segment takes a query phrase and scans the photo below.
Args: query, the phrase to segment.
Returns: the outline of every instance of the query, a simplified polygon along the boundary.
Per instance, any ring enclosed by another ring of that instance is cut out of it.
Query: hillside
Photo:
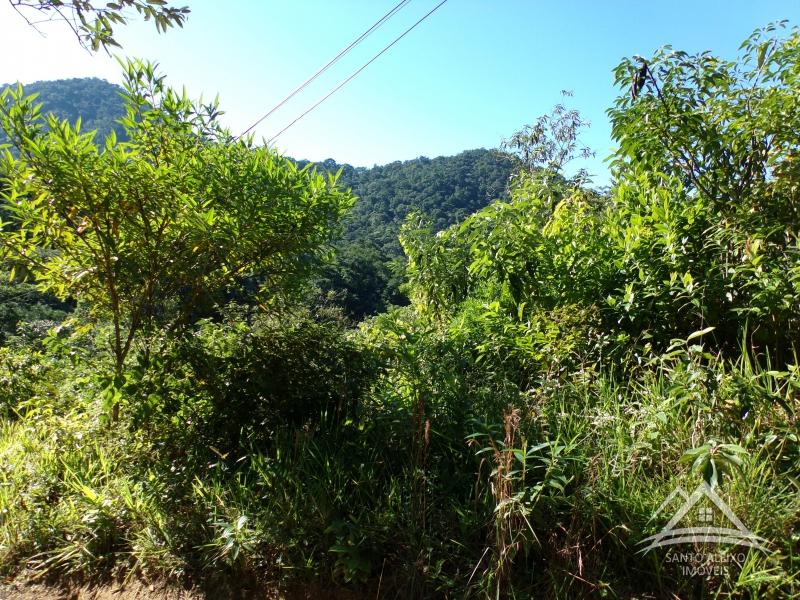
[[[358,199],[344,223],[343,237],[338,244],[337,261],[326,269],[318,284],[324,292],[331,292],[348,315],[356,319],[383,311],[389,304],[404,304],[408,301],[398,288],[403,279],[403,255],[398,238],[400,227],[408,214],[415,210],[424,212],[430,219],[435,230],[442,230],[495,200],[507,197],[507,185],[513,165],[509,159],[491,150],[477,149],[463,152],[455,156],[417,159],[368,168],[339,164],[330,159],[318,164],[318,168],[328,172],[336,172],[341,169],[340,186],[351,189]]]
[[[423,157],[369,168],[357,167],[330,159],[317,164],[319,169],[329,172],[342,170],[340,185],[351,190],[360,199],[345,222],[344,240],[368,240],[390,255],[398,255],[401,250],[396,235],[404,218],[413,209],[423,210],[431,219],[436,229],[442,229],[460,220],[494,200],[507,197],[506,186],[513,164],[492,150],[477,149],[463,152],[455,156],[431,158]],[[116,121],[123,113],[122,87],[97,78],[80,78],[51,81],[41,81],[24,85],[25,93],[38,94],[44,113],[52,112],[58,117],[73,122],[81,118],[83,131],[96,130],[101,137],[114,129],[118,135],[124,135],[124,130]],[[299,159],[299,165],[307,165],[310,161]]]
[[[51,112],[60,118],[74,122],[81,117],[83,131],[96,130],[100,136],[106,135],[113,129],[119,137],[124,135],[124,129],[115,121],[123,115],[123,101],[119,94],[123,91],[121,87],[98,78],[77,78],[52,81],[40,81],[24,85],[25,94],[39,94],[38,100],[42,103],[42,112],[47,113]],[[3,84],[0,88],[5,88],[9,84]]]
[[[424,157],[368,168],[339,164],[329,158],[316,166],[331,173],[341,169],[340,185],[350,188],[359,199],[345,223],[344,240],[368,240],[391,255],[399,254],[401,250],[397,238],[399,228],[408,213],[414,210],[421,210],[429,216],[435,229],[442,229],[460,220],[494,200],[507,197],[506,187],[514,164],[507,158],[491,150],[477,149],[465,151],[455,156],[431,158]]]
[[[398,239],[399,229],[408,213],[420,209],[430,218],[435,229],[444,229],[495,200],[507,197],[506,186],[513,166],[510,160],[491,150],[477,149],[463,152],[455,156],[431,158],[425,157],[368,168],[342,164],[330,159],[316,165],[319,170],[330,172],[341,171],[340,187],[352,189],[358,200],[343,224],[342,237],[337,245],[337,257],[334,263],[326,267],[317,284],[322,294],[341,306],[349,318],[358,319],[380,312],[391,304],[404,304],[408,301],[399,289],[403,277],[402,252]],[[122,137],[125,131],[115,122],[123,112],[122,88],[97,78],[54,80],[25,85],[26,92],[39,94],[43,112],[49,112],[73,122],[81,117],[83,131],[96,129],[102,137],[113,129]],[[310,163],[305,160],[297,160],[302,166]]]
[[[498,599],[525,598],[800,598],[800,228],[800,28],[783,33],[770,26],[746,39],[737,61],[663,48],[651,56],[623,58],[614,72],[618,96],[607,112],[614,143],[609,189],[594,190],[582,175],[564,176],[580,153],[584,119],[560,105],[512,135],[508,148],[515,168],[504,200],[507,162],[486,149],[365,169],[323,161],[316,167],[223,134],[216,109],[169,88],[155,64],[131,60],[124,71],[129,138],[108,146],[68,123],[45,122],[26,100],[0,107],[0,124],[20,150],[0,160],[0,597],[57,597],[27,581],[52,582],[61,597],[164,598]],[[318,272],[337,246],[337,261]]]

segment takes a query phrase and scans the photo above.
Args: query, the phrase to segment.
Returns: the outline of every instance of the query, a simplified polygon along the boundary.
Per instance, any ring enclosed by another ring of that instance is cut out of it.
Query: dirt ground
[[[64,586],[30,583],[15,583],[0,585],[0,600],[156,600],[200,600],[210,597],[193,590],[185,590],[178,588],[144,584],[140,582],[132,582],[122,588],[119,584],[107,584],[99,586]]]
[[[323,589],[311,587],[295,588],[283,591],[264,588],[249,588],[232,589],[226,586],[203,589],[196,587],[185,589],[172,584],[131,581],[124,585],[120,583],[110,583],[99,585],[87,585],[79,586],[36,583],[17,580],[13,582],[0,583],[0,600],[252,600],[359,600],[359,597],[343,590]]]

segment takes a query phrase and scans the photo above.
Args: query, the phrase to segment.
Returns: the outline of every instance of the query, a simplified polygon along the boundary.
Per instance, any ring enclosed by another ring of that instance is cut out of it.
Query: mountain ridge
[[[346,314],[355,319],[380,312],[392,304],[403,304],[406,300],[401,291],[403,253],[398,240],[400,226],[411,211],[422,211],[429,217],[434,228],[442,230],[495,200],[507,197],[507,184],[514,164],[498,152],[481,148],[463,151],[455,155],[430,158],[425,156],[369,167],[355,166],[330,158],[323,161],[293,160],[300,166],[313,165],[318,171],[333,173],[341,171],[339,185],[351,190],[358,199],[344,222],[342,237],[336,243],[338,259],[326,267],[317,282],[321,292],[342,306]],[[101,139],[113,130],[121,140],[125,138],[125,130],[117,121],[124,112],[123,87],[98,78],[75,78],[22,84],[26,93],[37,93],[42,104],[42,111],[73,122],[81,117],[83,131],[96,130]]]

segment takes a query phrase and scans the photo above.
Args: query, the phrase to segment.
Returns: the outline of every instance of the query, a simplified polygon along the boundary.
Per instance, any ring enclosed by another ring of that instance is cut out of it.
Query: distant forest
[[[318,170],[334,173],[341,171],[339,183],[343,189],[351,189],[358,199],[345,221],[334,261],[326,266],[316,281],[319,301],[338,305],[349,318],[356,320],[379,313],[392,304],[405,305],[408,300],[400,288],[404,277],[403,254],[398,238],[401,223],[412,210],[423,211],[437,231],[446,228],[495,200],[508,198],[507,187],[514,165],[508,157],[491,150],[477,149],[463,152],[455,156],[431,158],[425,157],[368,168],[341,164],[330,158],[315,165]],[[124,137],[124,129],[116,122],[123,114],[122,88],[97,77],[51,81],[43,81],[24,85],[25,93],[38,93],[43,112],[74,122],[80,117],[83,131],[95,130],[102,137],[114,130],[118,137]],[[51,298],[35,300],[29,316],[24,308],[27,304],[18,299],[31,299],[31,287],[9,289],[0,283],[0,294],[16,299],[13,310],[8,306],[0,315],[0,332],[13,333],[18,322],[39,317],[46,307],[64,308]],[[310,163],[306,160],[297,160],[302,167]]]
[[[463,152],[455,156],[430,159],[425,157],[368,168],[339,164],[329,159],[315,166],[330,173],[341,169],[340,184],[351,189],[358,199],[354,207],[344,222],[343,238],[337,244],[337,260],[326,269],[320,281],[321,290],[331,293],[349,316],[356,319],[383,311],[391,304],[404,304],[408,302],[399,287],[404,278],[402,252],[398,238],[400,227],[409,213],[415,210],[425,213],[435,230],[443,230],[495,200],[507,198],[507,186],[514,164],[509,158],[490,150],[480,149]]]
[[[43,117],[33,98],[8,87],[0,97],[0,128],[14,144],[0,151],[0,597],[18,597],[7,583],[141,583],[175,597],[195,582],[204,597],[297,597],[497,600],[531,598],[800,598],[800,30],[780,23],[756,31],[744,41],[736,61],[664,47],[649,57],[624,57],[612,73],[618,96],[606,112],[615,149],[608,159],[610,186],[598,190],[576,165],[586,121],[562,103],[512,133],[499,150],[472,150],[447,158],[423,158],[367,168],[289,158],[251,138],[232,138],[215,107],[172,88],[153,62],[130,59],[123,65],[125,140],[99,137],[86,130],[114,131],[120,88],[95,80],[37,84],[44,107],[84,125]],[[110,597],[117,593],[61,587],[54,597]],[[141,9],[169,6],[167,0],[136,0]]]
[[[124,129],[116,122],[123,114],[124,104],[120,94],[123,88],[98,78],[78,78],[52,81],[41,81],[23,85],[26,94],[38,94],[38,100],[42,105],[42,113],[51,112],[61,119],[65,119],[73,123],[80,118],[82,131],[96,130],[101,137],[115,131],[118,136],[124,137]],[[1,90],[10,84],[0,85]]]

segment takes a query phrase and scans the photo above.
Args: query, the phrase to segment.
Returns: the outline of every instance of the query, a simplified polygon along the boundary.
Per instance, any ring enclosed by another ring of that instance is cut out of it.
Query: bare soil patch
[[[101,584],[89,584],[81,585],[42,583],[18,580],[0,584],[0,600],[229,600],[360,600],[361,597],[346,590],[338,589],[325,589],[315,586],[295,586],[282,590],[275,588],[258,587],[248,588],[234,588],[228,585],[221,585],[204,588],[196,586],[184,588],[173,583],[157,582],[152,583],[136,580],[125,583],[112,582]]]

